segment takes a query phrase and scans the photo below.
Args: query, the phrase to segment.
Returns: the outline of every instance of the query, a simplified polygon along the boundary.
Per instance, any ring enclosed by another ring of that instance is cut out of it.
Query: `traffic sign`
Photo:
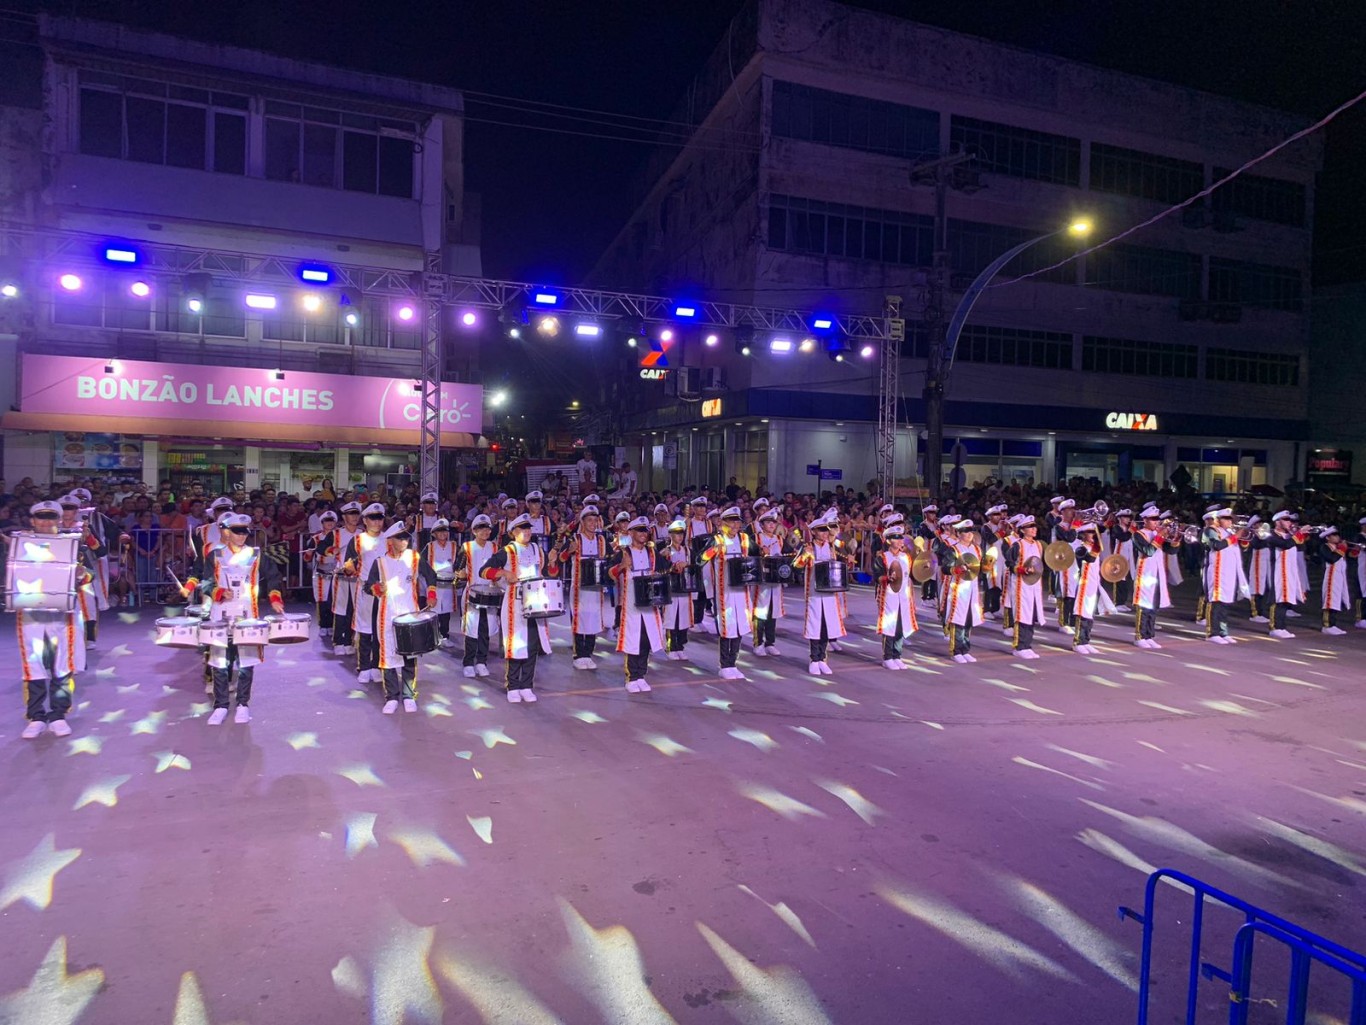
[[[842,480],[842,469],[837,469],[822,468],[820,474],[820,479],[825,480]]]

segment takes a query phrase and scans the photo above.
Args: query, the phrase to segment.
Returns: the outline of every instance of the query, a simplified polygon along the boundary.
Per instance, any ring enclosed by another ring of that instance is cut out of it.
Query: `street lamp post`
[[[987,285],[1008,263],[1025,250],[1063,234],[1083,238],[1091,231],[1091,221],[1083,219],[1077,219],[1065,227],[1019,244],[989,263],[976,277],[961,297],[952,314],[941,338],[935,339],[929,350],[924,393],[927,439],[924,460],[924,478],[931,497],[937,500],[941,496],[944,419],[944,398],[958,340],[967,317]]]

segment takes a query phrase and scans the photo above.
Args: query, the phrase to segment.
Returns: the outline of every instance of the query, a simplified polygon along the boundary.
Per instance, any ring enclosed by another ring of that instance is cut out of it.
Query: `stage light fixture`
[[[399,320],[405,322],[409,322],[413,320],[416,314],[415,308],[408,304],[403,304],[397,308],[396,315]]]
[[[277,381],[284,381],[286,377],[285,371],[276,368],[273,372],[273,378]]]
[[[635,348],[638,344],[638,339],[634,336],[629,336],[626,343],[628,347]]]
[[[478,315],[473,311],[466,311],[461,315],[460,320],[461,324],[467,328],[474,327],[478,322]]]
[[[865,359],[869,359],[873,357],[876,351],[874,346],[870,344],[865,344],[860,351],[860,356]]]
[[[754,330],[753,325],[742,325],[735,328],[734,344],[736,352],[743,357],[748,357],[753,353]]]
[[[603,331],[601,326],[595,323],[580,323],[575,325],[574,329],[574,333],[577,337],[584,338],[601,338]]]
[[[704,344],[708,347],[714,347],[718,345],[720,341],[720,336],[714,333],[709,333],[704,340]]]
[[[741,343],[739,350],[740,354],[745,357],[751,356],[752,352],[751,346],[747,343]]]
[[[64,273],[59,278],[59,284],[64,290],[72,292],[80,290],[83,286],[83,281],[79,276],[73,273]]]
[[[519,339],[522,337],[520,328],[515,326],[508,329],[508,336],[513,339]]]
[[[355,327],[359,325],[360,319],[359,315],[353,310],[345,314],[343,318],[345,324],[349,327]]]
[[[327,285],[332,281],[333,273],[329,267],[319,264],[304,264],[299,267],[298,273],[299,279],[307,283]]]
[[[832,317],[821,315],[814,318],[811,322],[812,329],[818,331],[827,331],[833,329],[834,325],[834,321]]]
[[[506,403],[508,396],[506,391],[501,389],[494,392],[490,395],[490,404],[495,407],[500,407]]]
[[[197,297],[192,297],[187,300],[186,305],[190,313],[199,314],[203,311],[203,300]]]
[[[129,287],[130,294],[138,298],[147,298],[151,292],[151,287],[147,282],[141,281],[135,281]]]
[[[124,265],[137,265],[140,261],[140,255],[137,250],[124,246],[107,245],[103,252],[103,257],[106,262]]]
[[[834,351],[834,352],[829,353],[831,360],[838,363],[843,363],[845,360],[845,354],[841,351]]]
[[[10,282],[6,282],[0,285],[0,297],[7,299],[12,299],[18,297],[20,291],[17,284]]]
[[[790,354],[794,348],[794,343],[790,338],[784,337],[775,337],[770,340],[769,347],[769,351],[774,354]]]
[[[322,309],[323,302],[322,297],[315,293],[305,293],[301,299],[301,304],[304,310],[309,313],[315,313]]]
[[[675,306],[674,312],[674,316],[681,319],[694,319],[697,315],[697,309],[695,305],[681,304]]]
[[[561,300],[561,296],[557,293],[545,290],[538,290],[533,292],[531,297],[534,304],[541,306],[557,306]]]
[[[539,335],[546,338],[554,338],[558,336],[560,332],[561,326],[559,318],[552,315],[546,315],[538,318],[536,324],[536,330]]]
[[[260,293],[247,293],[244,300],[246,307],[257,310],[274,310],[277,306],[277,299],[275,295]]]
[[[665,328],[659,332],[659,340],[664,343],[671,343],[675,338],[675,332],[669,328]]]
[[[815,349],[816,343],[814,338],[806,337],[799,343],[798,348],[799,352],[804,353],[810,353]]]

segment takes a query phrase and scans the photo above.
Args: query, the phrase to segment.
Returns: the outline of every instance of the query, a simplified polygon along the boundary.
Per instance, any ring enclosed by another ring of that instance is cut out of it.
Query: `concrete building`
[[[8,21],[0,33],[6,70],[0,90],[0,279],[0,406],[4,412],[4,472],[8,479],[66,480],[100,473],[202,479],[211,490],[240,484],[300,491],[304,480],[356,481],[411,469],[419,433],[406,403],[376,430],[370,398],[407,388],[420,373],[423,308],[400,308],[373,283],[421,274],[427,254],[441,254],[446,273],[480,274],[477,207],[463,189],[463,97],[455,90],[88,21],[43,17],[32,22]],[[477,387],[460,391],[467,415],[446,416],[446,446],[470,445],[482,426]],[[171,409],[135,395],[138,381],[170,381],[199,401]],[[478,382],[477,354],[462,355],[443,369],[451,382]],[[222,403],[228,385],[238,386],[239,405]],[[60,384],[78,377],[84,383],[68,396]],[[247,305],[247,291],[267,295]]]
[[[1366,283],[1359,282],[1314,289],[1310,361],[1315,370],[1310,385],[1310,444],[1298,473],[1308,486],[1332,492],[1366,487],[1366,417],[1363,413],[1363,386],[1366,382]]]
[[[926,271],[934,260],[935,190],[911,183],[911,168],[955,151],[973,155],[975,170],[947,195],[948,250],[955,290],[1009,248],[1087,215],[1103,239],[1187,198],[1305,125],[1282,112],[818,0],[755,0],[738,15],[672,120],[696,126],[685,144],[656,151],[635,211],[594,270],[594,284],[806,310],[877,314],[887,294],[902,296],[907,319],[897,477],[913,484],[924,409]],[[1184,211],[1086,257],[1053,267],[1075,251],[1063,236],[1034,246],[1005,269],[997,284],[1036,270],[1039,275],[987,291],[966,324],[953,370],[946,410],[945,471],[960,458],[968,482],[989,476],[1046,482],[1072,476],[1162,481],[1183,465],[1202,491],[1234,491],[1295,478],[1308,432],[1307,309],[1314,179],[1321,162],[1321,140],[1310,136]],[[842,470],[843,481],[860,486],[875,476],[876,360],[768,353],[769,339],[756,335],[748,359],[728,340],[710,347],[686,332],[672,362],[711,368],[711,388],[670,397],[661,383],[643,381],[627,418],[629,447],[650,471],[642,485],[741,482],[807,490],[811,464]]]

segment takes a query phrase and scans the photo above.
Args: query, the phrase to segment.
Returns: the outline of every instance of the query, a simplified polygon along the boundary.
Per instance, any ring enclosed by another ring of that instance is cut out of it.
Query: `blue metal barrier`
[[[1148,877],[1142,914],[1124,905],[1119,908],[1120,919],[1132,918],[1143,927],[1139,988],[1138,1025],[1147,1025],[1152,968],[1155,899],[1158,884],[1166,879],[1193,890],[1194,901],[1186,999],[1186,1025],[1195,1025],[1200,978],[1221,980],[1229,984],[1229,1025],[1246,1025],[1251,999],[1254,938],[1260,934],[1288,948],[1291,959],[1291,972],[1285,1001],[1287,1025],[1304,1025],[1307,1013],[1311,965],[1317,964],[1343,977],[1351,984],[1351,1002],[1347,1025],[1366,1025],[1366,954],[1348,949],[1175,869],[1159,869]],[[1228,970],[1201,960],[1200,951],[1204,925],[1205,901],[1214,900],[1245,917],[1235,936]]]

